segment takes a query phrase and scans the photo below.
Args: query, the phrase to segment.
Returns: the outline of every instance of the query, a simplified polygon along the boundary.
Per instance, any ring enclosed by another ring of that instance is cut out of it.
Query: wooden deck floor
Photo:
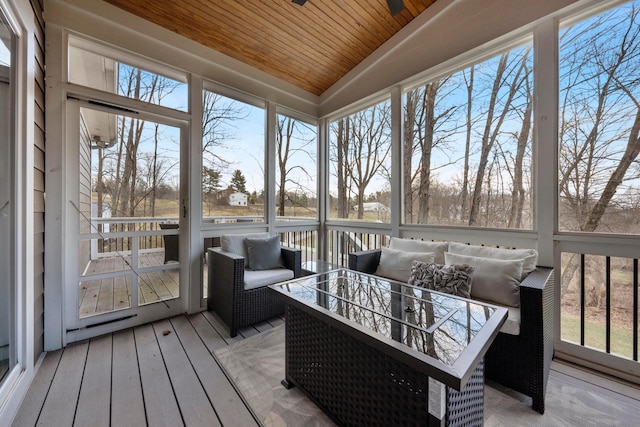
[[[62,349],[48,353],[41,364],[13,423],[13,427],[48,426],[64,427],[69,426],[238,426],[245,427],[258,425],[212,355],[213,351],[282,324],[285,320],[276,318],[240,330],[238,337],[230,338],[227,329],[215,314],[208,312],[191,315],[182,315],[76,343]],[[617,384],[600,376],[554,362],[552,368],[587,387],[612,390],[640,401],[640,390]],[[612,421],[621,418],[612,408]]]
[[[98,280],[88,280],[80,283],[79,296],[79,313],[81,318],[93,315],[131,307],[131,276],[113,278]],[[139,305],[155,302],[161,299],[171,299],[179,296],[179,269],[174,269],[144,274],[139,278],[138,299]],[[127,263],[131,263],[130,257],[122,257],[114,256],[95,260],[92,260],[86,270],[86,274],[96,274],[122,271],[130,269]],[[139,255],[140,267],[164,265],[164,252],[153,252]]]
[[[17,415],[13,426],[166,426],[253,426],[258,425],[211,354],[214,350],[283,323],[280,317],[241,330],[237,337],[230,338],[227,329],[216,316],[207,311],[193,315],[182,315],[70,345],[64,349],[47,353]]]

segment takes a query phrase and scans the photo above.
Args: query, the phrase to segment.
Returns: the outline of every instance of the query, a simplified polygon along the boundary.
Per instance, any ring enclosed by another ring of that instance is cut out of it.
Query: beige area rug
[[[284,325],[275,328],[214,352],[216,357],[257,418],[266,426],[331,426],[335,424],[297,388],[287,390],[280,383],[285,374],[285,362]],[[530,400],[509,390],[491,386],[485,386],[485,426],[549,426],[640,426],[640,402],[607,390],[592,387],[579,380],[552,370],[547,390],[545,415],[541,415],[530,408]]]
[[[215,351],[215,356],[244,399],[256,418],[266,426],[331,426],[335,425],[325,414],[298,389],[294,387],[288,390],[280,383],[285,377],[285,357],[284,326],[277,327]]]

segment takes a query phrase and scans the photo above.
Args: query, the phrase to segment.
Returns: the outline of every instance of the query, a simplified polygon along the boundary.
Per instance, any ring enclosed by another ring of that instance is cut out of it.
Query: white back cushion
[[[422,252],[409,252],[383,247],[382,250],[379,264],[375,274],[384,277],[395,280],[400,282],[407,283],[411,274],[411,267],[414,260],[429,263],[434,263],[434,254]]]
[[[532,271],[536,268],[538,255],[536,249],[509,249],[470,245],[453,241],[449,243],[448,252],[458,254],[480,257],[507,260],[515,260],[522,259],[524,260],[521,280]]]
[[[444,252],[448,251],[449,242],[435,242],[392,237],[390,243],[389,248],[397,250],[401,250],[409,252],[429,252],[434,254],[434,262],[438,264],[444,264]]]

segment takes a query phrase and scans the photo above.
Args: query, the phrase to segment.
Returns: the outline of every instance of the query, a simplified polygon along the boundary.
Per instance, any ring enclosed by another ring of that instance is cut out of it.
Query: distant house
[[[234,192],[228,196],[228,204],[231,206],[247,206],[248,202],[248,195],[243,193],[238,192]]]
[[[368,212],[376,212],[389,211],[389,208],[387,207],[383,204],[379,202],[366,202],[368,203],[363,203],[363,211]],[[357,212],[358,209],[357,204],[354,208]]]
[[[248,195],[237,191],[231,186],[229,186],[225,189],[221,190],[217,192],[216,197],[217,203],[221,205],[225,203],[231,206],[248,206]]]

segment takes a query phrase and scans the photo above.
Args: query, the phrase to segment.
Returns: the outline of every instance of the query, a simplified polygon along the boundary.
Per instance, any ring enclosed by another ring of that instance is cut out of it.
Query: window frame
[[[400,86],[401,130],[400,134],[399,151],[404,155],[403,138],[406,98],[409,92],[445,77],[453,75],[474,66],[496,58],[505,53],[530,45],[531,49],[532,64],[531,75],[533,101],[533,109],[531,115],[531,127],[529,139],[531,140],[531,162],[529,167],[531,179],[531,188],[529,192],[531,221],[531,227],[521,228],[492,227],[438,224],[433,223],[423,224],[404,222],[405,201],[404,196],[404,188],[401,184],[400,199],[400,210],[398,214],[399,226],[410,226],[435,227],[488,230],[505,230],[517,232],[537,232],[537,219],[536,198],[538,186],[535,165],[536,161],[535,156],[537,144],[536,125],[536,94],[539,86],[536,77],[539,71],[537,51],[536,32],[530,29],[521,29],[515,34],[499,38],[486,45],[455,57],[409,79]],[[400,174],[391,173],[403,183],[405,172],[402,161],[398,166],[400,170]]]
[[[287,225],[293,221],[296,225],[309,224],[318,224],[321,216],[320,204],[320,190],[321,192],[320,177],[321,160],[320,149],[321,145],[320,138],[320,122],[312,117],[283,106],[276,106],[275,111],[275,122],[277,125],[277,119],[279,115],[283,115],[310,125],[316,127],[316,142],[315,146],[316,154],[315,180],[316,184],[315,186],[316,208],[316,214],[314,219],[304,218],[287,221],[282,220],[276,213],[274,214],[276,225]],[[274,180],[274,197],[278,196],[276,185]],[[275,155],[276,137],[274,137],[273,142],[274,149],[273,150]],[[276,165],[274,156],[274,168],[277,168],[277,163]],[[278,176],[274,169],[274,177]]]
[[[396,130],[394,130],[394,98],[390,89],[382,92],[377,93],[363,101],[354,104],[344,109],[340,110],[340,114],[331,115],[326,118],[325,133],[326,160],[323,164],[325,171],[325,180],[326,190],[323,195],[325,199],[326,212],[325,213],[325,221],[329,223],[346,225],[356,223],[371,225],[375,228],[388,228],[393,222],[394,201],[393,190],[395,175],[393,164],[394,160],[394,137]],[[387,102],[389,103],[389,158],[387,161],[391,170],[389,191],[390,193],[389,220],[384,222],[378,222],[356,219],[332,217],[330,212],[332,211],[330,190],[332,177],[333,177],[331,156],[332,154],[332,146],[331,142],[332,136],[331,128],[333,123]]]
[[[250,106],[264,110],[263,164],[263,189],[265,197],[263,209],[263,221],[255,224],[257,226],[264,227],[270,224],[269,201],[269,187],[268,183],[269,157],[271,151],[269,142],[270,138],[270,131],[269,127],[270,119],[270,103],[265,100],[208,80],[204,80],[203,82],[199,100],[200,108],[200,117],[198,121],[202,129],[202,116],[204,113],[204,106],[202,102],[205,91],[211,92],[229,99],[246,104]],[[198,142],[200,159],[199,168],[200,183],[197,189],[200,195],[200,218],[203,230],[221,227],[226,228],[235,228],[236,224],[217,224],[207,221],[203,221],[202,200],[202,168],[203,166],[201,148],[202,150],[202,132],[198,130],[199,138]]]

